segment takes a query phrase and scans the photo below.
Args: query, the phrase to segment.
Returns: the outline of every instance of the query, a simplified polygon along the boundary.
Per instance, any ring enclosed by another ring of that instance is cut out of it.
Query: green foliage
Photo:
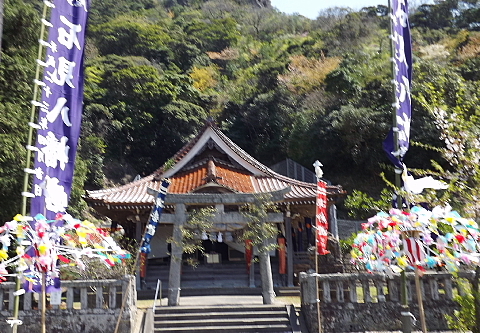
[[[253,246],[257,246],[259,253],[267,253],[275,249],[277,246],[276,242],[271,243],[272,239],[276,238],[279,232],[275,224],[271,223],[268,223],[268,213],[279,211],[271,200],[271,196],[267,194],[257,195],[254,202],[246,205],[242,209],[241,213],[248,221],[241,239],[246,240],[251,240]]]
[[[347,258],[350,254],[353,248],[352,245],[357,235],[357,233],[354,233],[351,235],[346,239],[341,239],[339,240],[340,248],[342,255],[343,258]]]
[[[210,207],[202,207],[204,208],[195,209],[190,211],[186,223],[181,227],[182,239],[181,244],[176,244],[183,249],[183,253],[187,254],[193,254],[197,252],[204,254],[205,250],[202,243],[202,234],[207,232],[212,228],[213,224],[212,219],[217,209]],[[187,256],[187,262],[191,265],[196,265],[196,261],[190,257]],[[166,241],[170,243],[174,242],[173,237],[171,237]]]
[[[468,281],[457,277],[456,281],[458,285],[463,291],[463,295],[457,295],[453,298],[458,304],[461,310],[455,310],[453,316],[447,315],[445,317],[448,323],[449,328],[461,332],[468,332],[472,331],[475,327],[474,304],[474,297],[472,293],[471,287]]]
[[[92,28],[93,36],[96,40],[96,44],[101,55],[115,54],[122,56],[141,56],[153,61],[161,63],[168,64],[173,57],[173,53],[169,47],[169,43],[173,40],[166,29],[161,25],[145,21],[144,17],[121,16],[108,22]]]
[[[387,211],[391,208],[392,204],[392,192],[387,189],[383,189],[379,199],[375,199],[366,194],[358,190],[354,190],[353,193],[348,195],[345,201],[345,207],[349,210],[349,214],[352,218],[359,219],[366,219],[373,216],[380,211]]]
[[[4,19],[2,45],[2,54],[0,64],[0,223],[10,220],[21,211],[23,180],[27,152],[24,147],[27,141],[28,125],[31,107],[29,102],[32,98],[32,82],[34,75],[34,65],[36,50],[36,41],[38,37],[38,28],[35,23],[39,21],[39,15],[32,7],[19,0],[6,0],[4,4]]]
[[[231,18],[224,18],[220,19],[213,19],[208,21],[202,20],[198,20],[191,22],[185,27],[185,31],[189,38],[200,50],[218,52],[230,46],[234,46],[240,37],[240,33],[238,30],[236,21]]]
[[[79,155],[75,162],[75,168],[73,182],[70,197],[68,212],[69,213],[79,219],[84,219],[87,217],[82,214],[88,208],[85,202],[82,198],[85,192],[83,188],[87,175],[87,162],[83,160]]]

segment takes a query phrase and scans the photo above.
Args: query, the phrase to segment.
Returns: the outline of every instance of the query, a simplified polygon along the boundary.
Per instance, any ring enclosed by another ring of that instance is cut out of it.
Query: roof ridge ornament
[[[217,183],[218,180],[222,179],[222,177],[218,177],[217,175],[216,166],[214,160],[214,159],[211,155],[207,163],[207,176],[204,178],[202,179],[206,181],[206,183],[213,182]]]

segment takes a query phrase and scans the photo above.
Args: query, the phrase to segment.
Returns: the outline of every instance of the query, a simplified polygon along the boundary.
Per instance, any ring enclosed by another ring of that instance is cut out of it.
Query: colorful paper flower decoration
[[[59,268],[63,265],[75,265],[83,269],[85,265],[82,260],[84,257],[97,258],[105,263],[105,267],[110,267],[123,259],[128,258],[129,254],[122,250],[108,234],[101,229],[97,228],[91,222],[78,220],[67,214],[58,214],[55,220],[47,220],[44,216],[39,214],[33,218],[26,216],[18,215],[11,221],[4,224],[0,229],[0,280],[4,280],[8,276],[15,276],[20,275],[25,281],[26,288],[38,291],[41,287],[41,274],[46,272],[47,280],[47,292],[57,290],[60,284],[59,275]],[[16,254],[12,257],[8,257],[8,250],[16,240]]]
[[[461,265],[480,265],[479,243],[480,231],[477,223],[471,219],[463,218],[449,207],[436,207],[430,211],[424,208],[417,206],[412,208],[409,212],[393,209],[388,213],[380,212],[362,225],[362,230],[354,240],[351,253],[353,264],[362,264],[370,272],[382,272],[389,275],[413,268],[418,267],[423,270],[442,266],[451,272],[457,271]]]

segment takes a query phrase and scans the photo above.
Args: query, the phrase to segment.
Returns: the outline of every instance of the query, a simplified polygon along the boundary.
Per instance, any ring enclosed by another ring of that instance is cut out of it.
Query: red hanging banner
[[[279,274],[285,274],[287,273],[286,266],[286,242],[285,238],[279,238],[278,241],[279,262]]]
[[[327,200],[326,183],[322,181],[317,181],[317,186],[316,209],[316,239],[317,253],[320,255],[325,255],[331,253],[327,250],[328,236],[328,230],[327,207]]]
[[[246,241],[245,239],[245,258],[247,266],[247,273],[250,273],[251,262],[253,257],[253,245],[251,240],[247,239]]]

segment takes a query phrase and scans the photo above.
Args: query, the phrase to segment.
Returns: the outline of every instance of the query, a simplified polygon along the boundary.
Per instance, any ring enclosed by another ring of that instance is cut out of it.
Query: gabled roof
[[[255,159],[234,143],[212,122],[208,122],[201,132],[174,155],[173,160],[174,166],[167,170],[162,167],[149,176],[119,187],[94,191],[87,191],[86,200],[95,205],[105,205],[129,208],[143,206],[149,208],[155,199],[147,193],[147,188],[159,190],[162,178],[169,178],[171,182],[168,192],[181,194],[192,193],[261,193],[277,191],[288,187],[292,190],[285,195],[286,201],[300,203],[311,204],[315,203],[316,189],[316,184],[303,182],[278,174]],[[328,195],[340,195],[344,193],[340,186],[327,186]]]

